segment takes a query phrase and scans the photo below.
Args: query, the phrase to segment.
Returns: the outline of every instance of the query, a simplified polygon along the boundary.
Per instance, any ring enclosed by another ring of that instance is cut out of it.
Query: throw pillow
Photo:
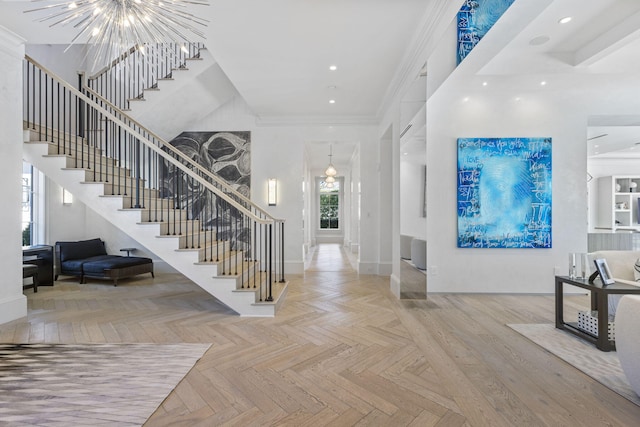
[[[640,280],[640,258],[638,259],[637,259],[634,265],[634,278],[636,282],[639,282]]]

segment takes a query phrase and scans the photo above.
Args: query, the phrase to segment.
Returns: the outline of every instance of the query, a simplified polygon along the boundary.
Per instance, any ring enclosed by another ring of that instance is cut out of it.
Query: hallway
[[[357,259],[357,254],[348,253],[342,245],[335,243],[323,243],[313,247],[311,252],[308,256],[309,259],[306,264],[305,269],[306,272],[353,272],[357,271],[356,265]]]

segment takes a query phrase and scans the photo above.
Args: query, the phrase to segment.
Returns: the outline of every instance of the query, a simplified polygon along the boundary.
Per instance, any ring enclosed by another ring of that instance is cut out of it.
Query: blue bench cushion
[[[61,263],[62,270],[64,274],[77,275],[82,275],[84,266],[88,262],[104,262],[114,256],[112,255],[100,255],[91,257],[79,259],[74,259],[63,261]]]
[[[103,275],[105,270],[117,268],[122,268],[146,264],[151,264],[152,262],[151,258],[137,257],[126,257],[115,255],[107,255],[100,257],[94,257],[86,260],[82,265],[82,270],[85,275]]]

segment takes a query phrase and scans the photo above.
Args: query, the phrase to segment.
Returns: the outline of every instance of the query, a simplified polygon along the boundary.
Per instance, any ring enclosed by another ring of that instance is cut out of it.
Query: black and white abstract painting
[[[207,131],[209,132],[183,132],[169,143],[201,166],[223,179],[226,183],[246,197],[250,199],[251,169],[251,135],[249,131],[223,132]],[[168,164],[165,167],[165,175],[163,193],[167,196],[177,198],[177,205],[186,206],[189,210],[189,217],[199,219],[204,229],[216,228],[220,240],[232,240],[232,245],[249,242],[249,230],[241,224],[241,214],[234,208],[226,205],[218,198],[184,174],[174,173],[176,168]]]
[[[250,197],[251,167],[251,136],[249,131],[231,132],[224,132],[205,131],[201,132],[183,132],[169,143],[208,170],[213,172],[246,197]]]

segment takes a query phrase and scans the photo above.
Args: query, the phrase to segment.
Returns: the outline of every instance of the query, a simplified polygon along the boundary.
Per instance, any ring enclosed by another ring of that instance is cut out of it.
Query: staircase
[[[69,190],[74,196],[236,312],[243,316],[273,316],[286,295],[287,285],[284,276],[284,221],[275,219],[210,172],[204,169],[128,116],[105,98],[90,89],[80,92],[27,56],[25,63],[24,158],[58,184]]]
[[[145,45],[143,50],[131,49],[115,61],[112,66],[84,79],[86,85],[137,121],[144,124],[165,140],[170,140],[211,113],[237,95],[237,91],[208,50],[200,43],[189,44]]]

